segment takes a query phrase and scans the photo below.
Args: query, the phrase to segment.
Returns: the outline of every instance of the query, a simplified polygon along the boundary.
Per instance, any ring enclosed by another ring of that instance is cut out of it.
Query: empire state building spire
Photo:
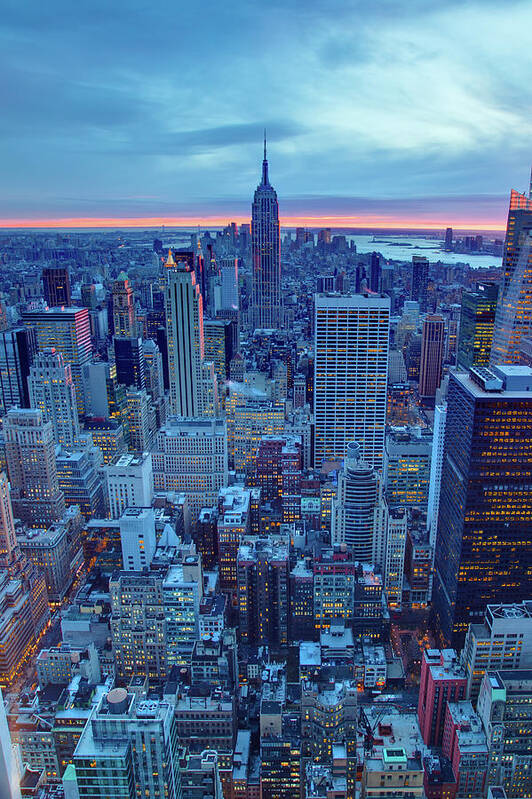
[[[253,273],[252,300],[253,324],[255,328],[272,329],[281,329],[283,320],[281,293],[280,237],[279,214],[277,195],[269,180],[266,144],[266,133],[265,131],[261,182],[256,189],[252,206],[252,251]]]

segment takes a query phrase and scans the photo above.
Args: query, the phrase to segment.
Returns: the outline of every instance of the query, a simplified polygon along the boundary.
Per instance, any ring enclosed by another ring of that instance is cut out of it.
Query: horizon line
[[[93,228],[158,228],[163,226],[184,228],[191,227],[224,227],[233,222],[239,225],[252,222],[249,216],[221,216],[207,215],[194,217],[69,217],[0,219],[0,229]],[[451,219],[446,221],[391,218],[379,216],[306,215],[304,216],[286,216],[280,219],[280,228],[301,227],[329,227],[338,229],[349,228],[369,228],[377,230],[382,229],[443,231],[448,227],[458,230],[468,231],[472,230],[501,231],[506,230],[506,225],[494,220],[457,220]]]

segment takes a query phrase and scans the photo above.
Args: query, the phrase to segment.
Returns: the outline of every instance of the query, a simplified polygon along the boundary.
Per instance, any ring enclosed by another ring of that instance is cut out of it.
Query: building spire
[[[266,145],[266,129],[264,129],[264,155],[262,167],[262,185],[269,185],[268,170],[267,152]]]

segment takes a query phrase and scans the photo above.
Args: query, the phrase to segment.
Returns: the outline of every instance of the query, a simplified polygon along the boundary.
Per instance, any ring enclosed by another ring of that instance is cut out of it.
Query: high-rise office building
[[[452,251],[453,243],[453,230],[450,226],[446,229],[444,246],[445,251]]]
[[[233,329],[234,323],[230,320],[226,319],[204,320],[204,352],[205,360],[213,363],[219,386],[222,386],[225,381],[229,379],[229,370],[230,362],[233,356]]]
[[[124,337],[131,337],[136,336],[136,323],[133,291],[126,273],[122,271],[114,282],[112,292],[113,316],[113,330],[115,336]]]
[[[90,360],[92,348],[88,308],[68,307],[70,308],[50,308],[45,311],[27,311],[22,314],[23,322],[36,330],[38,347],[40,351],[52,347],[63,354],[71,368],[72,376],[76,390],[77,403],[79,417],[85,414],[84,389],[82,376],[83,366]]]
[[[469,374],[454,372],[450,377],[436,549],[433,605],[442,637],[456,645],[462,645],[469,623],[482,620],[487,604],[526,600],[530,592],[532,509],[531,493],[532,473],[532,369],[521,366],[500,366],[492,369],[473,367]]]
[[[387,402],[387,381],[390,313],[390,298],[356,295],[317,294],[315,298],[314,355],[314,464],[318,469],[325,460],[340,460],[344,458],[348,443],[355,441],[360,445],[362,460],[378,469],[382,466]]]
[[[21,795],[19,782],[20,778],[7,720],[1,688],[0,691],[0,794],[7,799],[20,799]]]
[[[126,395],[127,430],[129,449],[136,452],[143,452],[149,450],[152,446],[156,430],[156,414],[150,398],[146,391],[132,388],[127,390]]]
[[[356,560],[373,563],[377,561],[382,564],[383,541],[386,533],[385,527],[384,508],[382,501],[382,488],[379,474],[361,457],[361,447],[356,443],[351,442],[347,447],[344,466],[339,475],[337,493],[332,505],[331,541],[335,544],[346,544],[353,553]]]
[[[0,331],[0,413],[6,413],[12,406],[29,407],[29,393],[27,381],[31,365],[37,349],[37,341],[35,332],[32,328],[16,327],[11,329]]]
[[[145,389],[145,362],[143,348],[143,342],[141,338],[136,336],[128,337],[115,337],[113,341],[114,348],[117,382],[127,387],[136,387],[140,390]]]
[[[17,545],[17,541],[13,516],[8,480],[5,472],[0,472],[0,569],[5,569],[12,563]]]
[[[157,434],[155,444],[152,452],[154,485],[156,491],[173,491],[186,493],[189,503],[192,523],[195,523],[202,508],[216,505],[219,489],[228,483],[227,430],[225,420],[208,418],[184,419],[171,416]]]
[[[390,507],[404,506],[409,507],[415,507],[425,511],[427,507],[429,490],[432,444],[432,437],[426,428],[414,427],[392,427],[387,434],[386,441],[384,470],[387,502]]]
[[[125,395],[125,387],[118,381],[116,364],[102,361],[90,361],[83,366],[82,374],[83,378],[86,403],[86,415],[98,418],[120,420],[124,417]]]
[[[122,551],[123,567],[125,571],[141,571],[145,568],[149,568],[156,550],[156,539],[155,516],[153,508],[149,507],[129,507],[124,510],[119,522]]]
[[[62,353],[58,352],[53,347],[43,350],[35,356],[30,372],[28,380],[31,407],[40,409],[43,415],[43,419],[52,423],[54,441],[65,448],[71,448],[79,434],[80,430],[77,408],[76,391],[72,377],[70,365],[66,362]]]
[[[248,644],[282,646],[288,643],[288,620],[289,608],[288,591],[289,571],[288,542],[265,538],[240,544],[237,557],[237,588],[239,631],[241,640]]]
[[[168,356],[170,387],[170,401],[172,413],[184,417],[194,417],[201,416],[203,412],[202,381],[202,363],[204,354],[203,303],[199,286],[196,281],[196,275],[186,261],[175,262],[170,250],[165,266],[166,274],[166,287],[165,296],[168,343]]]
[[[424,400],[430,400],[435,397],[436,391],[440,385],[442,374],[443,352],[445,336],[445,323],[442,317],[437,315],[428,315],[423,322],[419,379],[419,397]]]
[[[447,407],[445,404],[435,406],[433,433],[430,472],[429,489],[427,513],[427,528],[430,534],[430,544],[434,548],[436,542],[442,477],[444,444]]]
[[[59,487],[57,472],[52,422],[44,422],[42,412],[37,409],[14,409],[10,410],[4,420],[4,429],[6,441],[6,455],[9,478],[11,486],[14,514],[30,525],[39,527],[51,524],[61,518],[65,511],[64,497]]]
[[[262,165],[262,179],[255,192],[252,207],[252,264],[253,268],[252,301],[253,326],[257,328],[270,329],[281,329],[283,317],[281,287],[281,265],[279,211],[277,195],[269,180],[265,139],[264,144],[264,157]]]
[[[493,283],[479,283],[474,291],[464,291],[462,295],[457,358],[458,366],[467,371],[473,365],[485,366],[489,364],[498,294],[498,286]]]
[[[44,295],[45,300],[49,308],[69,307],[71,303],[71,293],[69,272],[67,267],[55,266],[53,267],[45,267],[42,272]]]
[[[369,287],[372,292],[379,293],[381,289],[381,272],[380,255],[376,252],[372,252],[370,259],[370,270]]]
[[[411,300],[418,302],[421,310],[423,311],[427,310],[429,261],[426,257],[413,255],[412,260],[411,283]]]
[[[170,701],[137,698],[134,693],[129,693],[123,688],[114,688],[105,695],[93,709],[77,744],[73,758],[79,799],[124,799],[135,796],[162,797],[166,799],[182,799],[181,779],[178,755],[178,747],[173,706]]]
[[[528,197],[512,189],[509,209],[503,261],[503,277],[499,292],[493,335],[490,363],[495,365],[505,363],[520,363],[520,342],[523,337],[529,337],[532,332],[532,194]]]
[[[138,507],[147,507],[151,506],[154,491],[153,484],[153,472],[152,457],[149,452],[134,454],[130,453],[120,455],[111,463],[105,467],[110,517],[118,520],[127,507],[133,506]]]

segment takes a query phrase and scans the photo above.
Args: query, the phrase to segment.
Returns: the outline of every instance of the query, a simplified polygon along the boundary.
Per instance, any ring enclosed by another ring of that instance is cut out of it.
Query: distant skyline
[[[0,226],[122,226],[218,224],[229,220],[249,221],[252,194],[259,180],[263,129],[267,127],[271,176],[278,192],[282,226],[390,227],[503,229],[511,187],[527,191],[531,158],[532,54],[529,46],[532,6],[528,0],[470,0],[377,0],[369,5],[347,0],[235,0],[230,9],[211,0],[201,4],[133,1],[125,5],[96,1],[87,6],[54,0],[51,6],[7,0],[0,26],[1,103]]]

